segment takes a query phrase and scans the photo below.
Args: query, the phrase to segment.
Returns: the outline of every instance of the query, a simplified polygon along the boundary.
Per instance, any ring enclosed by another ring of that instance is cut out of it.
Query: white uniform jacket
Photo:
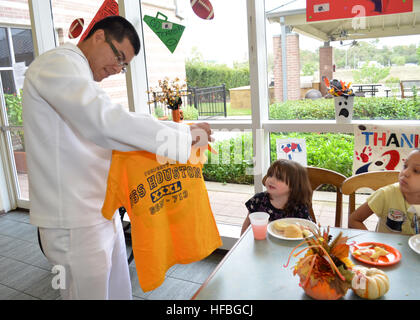
[[[96,83],[86,58],[80,49],[74,45],[69,43],[43,54],[33,61],[26,73],[23,91],[23,119],[28,170],[30,202],[30,221],[35,225],[48,228],[71,228],[95,225],[106,221],[100,212],[105,196],[112,149],[123,151],[145,150],[153,153],[165,155],[184,163],[190,155],[192,139],[188,125],[159,121],[147,114],[128,112],[123,106],[113,103],[108,96]],[[169,153],[164,149],[165,144],[173,147]]]

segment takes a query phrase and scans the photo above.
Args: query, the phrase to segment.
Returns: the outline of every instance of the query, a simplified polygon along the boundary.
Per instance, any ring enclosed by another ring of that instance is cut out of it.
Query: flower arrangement
[[[162,80],[158,80],[158,86],[147,92],[153,94],[153,99],[148,102],[150,104],[156,102],[164,103],[168,108],[172,110],[176,110],[180,109],[182,102],[181,96],[184,96],[188,94],[185,90],[187,85],[184,81],[183,85],[178,77],[171,81],[167,76]]]
[[[338,299],[346,294],[348,289],[351,288],[354,273],[352,269],[354,265],[349,258],[349,245],[346,244],[348,237],[343,236],[341,232],[333,239],[329,232],[329,226],[322,234],[320,229],[310,231],[314,234],[313,238],[307,238],[293,249],[289,256],[288,262],[284,267],[288,265],[291,257],[293,253],[297,248],[306,243],[308,246],[294,255],[295,257],[307,250],[305,256],[298,261],[294,268],[293,274],[300,277],[300,285],[308,295],[315,299],[325,299],[332,300]]]
[[[351,85],[351,81],[347,84],[344,82],[340,80],[334,79],[330,81],[329,81],[327,77],[324,76],[323,79],[326,86],[329,90],[328,91],[332,96],[337,97],[342,96],[346,97],[355,95],[353,91],[350,87]]]

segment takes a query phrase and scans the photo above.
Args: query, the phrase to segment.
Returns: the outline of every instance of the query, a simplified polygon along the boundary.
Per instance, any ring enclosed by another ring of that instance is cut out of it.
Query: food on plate
[[[354,255],[359,257],[360,258],[365,260],[370,261],[376,262],[381,256],[385,256],[389,254],[389,252],[385,249],[379,246],[371,246],[370,248],[366,248],[354,250],[353,253]]]
[[[352,283],[352,288],[355,293],[359,296],[366,299],[376,299],[384,295],[390,288],[389,279],[385,272],[376,268],[368,268],[360,266],[356,266],[351,269],[355,274]]]
[[[290,224],[286,226],[284,230],[284,236],[290,238],[302,238],[303,236],[302,231],[300,227],[294,224]]]
[[[273,224],[273,226],[276,231],[283,232],[285,231],[286,225],[287,227],[290,223],[280,220],[276,220]]]
[[[293,223],[286,221],[282,221],[282,219],[278,219],[280,220],[276,220],[273,224],[273,228],[276,233],[285,237],[290,238],[300,238],[307,237],[312,235],[312,233],[303,226],[299,225],[300,224]]]
[[[309,230],[305,229],[304,230],[303,228],[302,233],[304,237],[308,237],[312,235],[312,234]]]

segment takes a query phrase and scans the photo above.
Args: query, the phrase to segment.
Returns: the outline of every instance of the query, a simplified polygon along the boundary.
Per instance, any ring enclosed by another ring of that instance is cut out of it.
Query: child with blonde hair
[[[278,219],[290,217],[312,220],[309,213],[309,208],[311,207],[312,195],[312,190],[306,168],[292,160],[280,159],[272,163],[262,181],[267,190],[256,194],[244,204],[250,213],[257,212],[267,212],[270,216],[268,221],[273,221]],[[250,226],[249,214],[245,220],[242,227],[241,234]]]
[[[419,232],[418,214],[416,214],[413,205],[420,205],[420,149],[415,149],[409,154],[399,175],[399,182],[383,187],[374,192],[367,200],[367,201],[352,213],[349,218],[349,228],[367,229],[363,222],[374,213],[379,217],[376,231],[380,232],[393,232],[411,235]]]

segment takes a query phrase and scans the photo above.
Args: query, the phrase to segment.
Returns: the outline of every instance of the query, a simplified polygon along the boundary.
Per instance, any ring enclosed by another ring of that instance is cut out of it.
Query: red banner
[[[87,36],[94,24],[106,17],[115,15],[119,15],[119,11],[118,4],[115,0],[105,0],[104,2],[85,31],[79,41],[79,43]]]
[[[339,19],[357,18],[361,17],[409,12],[412,12],[413,8],[413,0],[348,0],[344,1],[334,0],[307,0],[306,10],[307,20],[308,22],[317,21]]]

